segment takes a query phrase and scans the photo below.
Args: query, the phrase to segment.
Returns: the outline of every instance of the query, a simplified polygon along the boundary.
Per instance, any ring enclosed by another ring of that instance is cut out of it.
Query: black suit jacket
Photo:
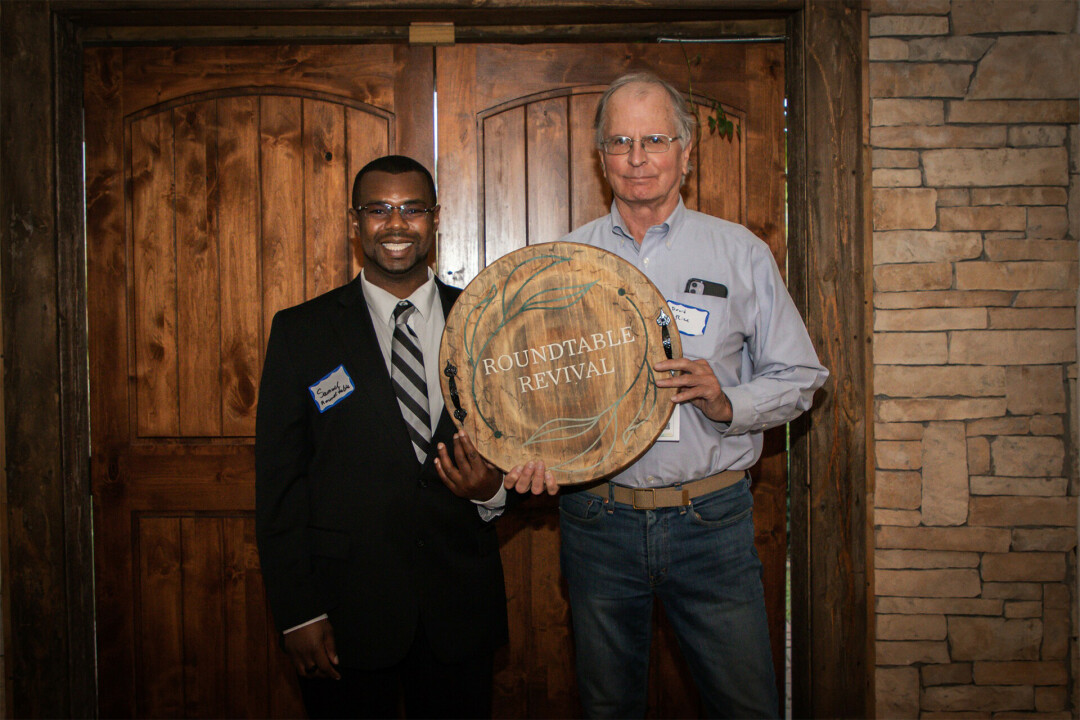
[[[459,660],[483,648],[493,648],[507,642],[507,618],[503,576],[494,524],[481,521],[475,504],[452,494],[436,476],[431,456],[423,466],[417,462],[357,277],[349,284],[277,314],[273,320],[260,387],[256,434],[256,527],[261,566],[272,614],[279,631],[328,613],[343,667],[384,668],[403,658],[421,621],[436,656],[445,661]],[[309,388],[341,365],[351,378],[356,389],[342,400],[320,412]],[[452,445],[453,422],[444,409],[433,440]],[[436,281],[445,314],[461,292]]]

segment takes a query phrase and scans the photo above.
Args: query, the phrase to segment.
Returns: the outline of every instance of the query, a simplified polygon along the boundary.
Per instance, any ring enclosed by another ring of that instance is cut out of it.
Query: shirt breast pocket
[[[729,315],[728,302],[726,298],[681,292],[667,299],[676,318],[676,324],[679,330],[684,356],[699,358],[714,358],[720,353],[723,342],[728,333]]]

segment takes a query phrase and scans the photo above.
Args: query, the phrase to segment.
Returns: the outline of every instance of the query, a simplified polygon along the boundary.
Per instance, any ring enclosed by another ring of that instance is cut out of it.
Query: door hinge
[[[409,26],[409,45],[453,45],[455,41],[455,30],[453,22],[412,22]]]

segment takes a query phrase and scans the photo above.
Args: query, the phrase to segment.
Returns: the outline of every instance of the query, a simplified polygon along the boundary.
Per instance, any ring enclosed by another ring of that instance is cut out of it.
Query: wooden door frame
[[[0,324],[3,332],[4,481],[0,522],[7,716],[92,716],[96,713],[86,320],[82,178],[82,48],[89,43],[280,42],[405,39],[409,20],[449,20],[460,28],[458,39],[515,40],[626,40],[628,20],[639,30],[712,28],[711,33],[765,35],[781,27],[786,44],[789,109],[789,286],[831,377],[812,414],[793,424],[791,463],[793,664],[805,670],[794,677],[795,717],[867,717],[873,715],[872,498],[871,302],[866,0],[684,0],[676,11],[658,0],[556,1],[537,11],[519,0],[493,0],[477,11],[470,0],[402,0],[398,2],[294,0],[291,4],[198,0],[167,4],[156,0],[24,0],[0,6],[0,121],[5,129],[0,162]],[[575,25],[551,27],[552,19],[562,16]]]

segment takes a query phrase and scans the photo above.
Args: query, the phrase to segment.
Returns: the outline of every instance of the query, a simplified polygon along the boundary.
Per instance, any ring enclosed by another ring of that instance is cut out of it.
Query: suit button
[[[425,545],[423,539],[417,538],[416,540],[416,544],[418,548],[423,548]]]

